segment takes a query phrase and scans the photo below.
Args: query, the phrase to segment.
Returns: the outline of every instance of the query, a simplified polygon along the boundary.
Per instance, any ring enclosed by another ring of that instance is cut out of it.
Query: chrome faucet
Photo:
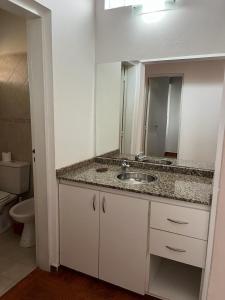
[[[141,153],[137,153],[135,156],[135,161],[142,161],[145,157],[146,159],[146,157],[143,152],[139,152]]]
[[[127,172],[127,168],[131,167],[130,166],[129,163],[125,160],[123,160],[121,164],[122,172],[125,173]]]

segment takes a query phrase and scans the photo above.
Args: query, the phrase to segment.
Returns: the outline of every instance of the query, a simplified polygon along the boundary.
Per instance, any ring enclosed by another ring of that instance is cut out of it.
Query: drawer
[[[192,238],[171,233],[154,229],[150,229],[150,253],[159,256],[183,263],[202,268],[204,268],[206,255],[207,242],[205,241]]]
[[[208,239],[209,213],[210,212],[206,211],[200,210],[178,206],[168,204],[153,202],[152,201],[151,206],[150,227],[153,228],[167,231],[199,239],[206,240]]]

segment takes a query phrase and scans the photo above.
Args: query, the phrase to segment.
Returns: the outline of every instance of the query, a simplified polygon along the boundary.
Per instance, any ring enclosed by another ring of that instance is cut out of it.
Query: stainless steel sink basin
[[[122,173],[117,176],[118,179],[124,182],[134,184],[145,184],[150,183],[156,180],[157,178],[157,177],[150,175],[142,173],[132,172],[124,172],[126,173]]]
[[[168,160],[163,160],[165,159],[161,160],[155,160],[149,159],[145,159],[140,162],[145,162],[150,163],[164,165],[171,165],[172,163],[172,162]]]

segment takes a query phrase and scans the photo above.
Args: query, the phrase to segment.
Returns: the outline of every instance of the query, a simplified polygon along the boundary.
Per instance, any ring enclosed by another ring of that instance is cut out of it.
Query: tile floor
[[[35,247],[29,248],[23,248],[19,246],[20,236],[16,235],[11,229],[6,232],[0,235],[0,297],[8,290],[25,277],[32,271],[36,268],[35,261]]]

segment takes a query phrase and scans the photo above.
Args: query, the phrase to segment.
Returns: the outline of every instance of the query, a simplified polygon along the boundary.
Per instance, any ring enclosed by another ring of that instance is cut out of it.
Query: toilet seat
[[[20,241],[20,245],[23,247],[31,247],[35,245],[35,225],[34,202],[34,198],[30,198],[30,199],[25,200],[16,204],[10,209],[9,213],[13,220],[17,222],[22,223],[24,224],[24,228],[22,234],[21,240]]]
[[[28,223],[33,222],[34,218],[34,198],[30,198],[30,199],[25,200],[18,203],[11,208],[9,212],[10,216],[16,221],[20,223]]]

